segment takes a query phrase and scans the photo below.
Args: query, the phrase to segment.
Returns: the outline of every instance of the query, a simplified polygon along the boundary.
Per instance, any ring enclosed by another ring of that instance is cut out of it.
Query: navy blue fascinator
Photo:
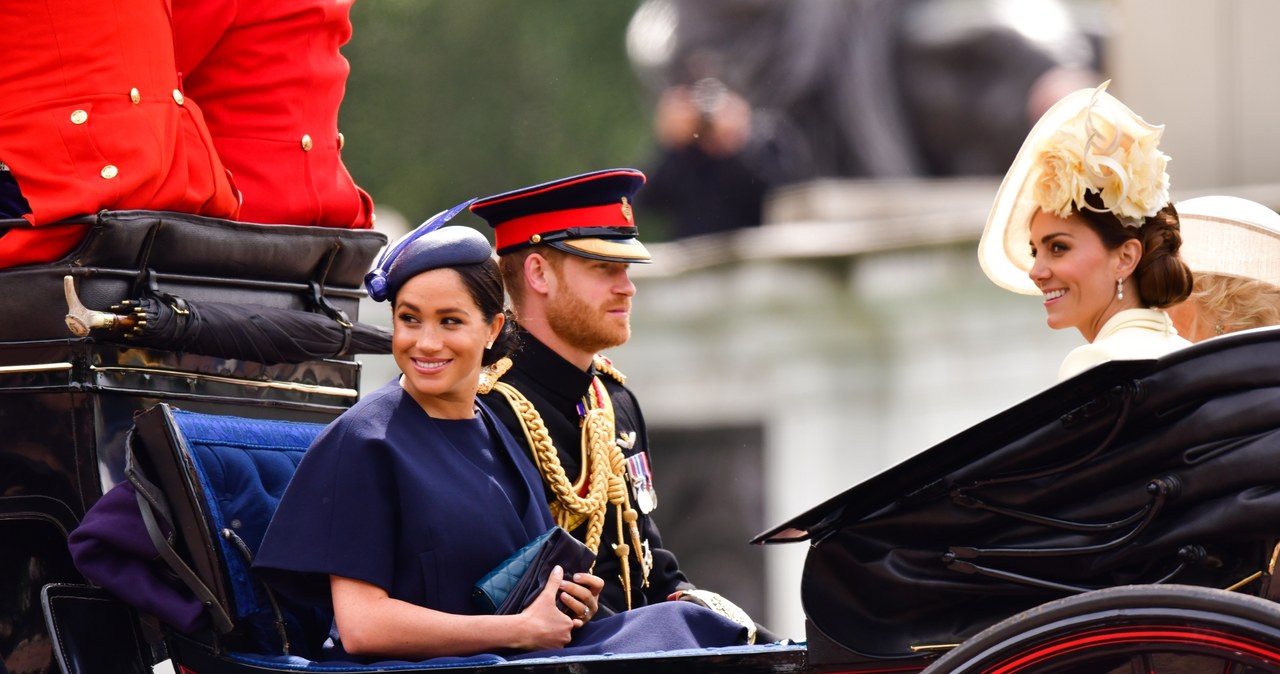
[[[387,300],[409,279],[423,272],[442,267],[480,263],[492,257],[492,248],[485,236],[471,227],[461,226],[442,228],[444,224],[473,203],[474,198],[435,215],[413,230],[394,241],[381,253],[364,279],[369,296],[379,302]]]

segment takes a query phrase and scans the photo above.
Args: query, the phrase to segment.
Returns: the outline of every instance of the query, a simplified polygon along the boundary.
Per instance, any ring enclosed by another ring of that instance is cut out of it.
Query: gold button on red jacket
[[[250,222],[368,229],[372,223],[373,204],[369,196],[355,184],[342,162],[338,115],[350,67],[338,49],[351,38],[350,0],[173,0],[176,57],[187,97],[200,105],[220,156],[244,197],[239,219]]]
[[[179,106],[172,93],[180,87],[174,57],[168,6],[164,0],[142,0],[126,3],[81,2],[74,0],[6,0],[4,11],[7,23],[22,27],[23,38],[0,42],[0,160],[8,166],[32,212],[25,217],[35,228],[12,230],[0,237],[0,267],[57,260],[76,246],[85,226],[48,226],[68,218],[109,209],[143,209],[168,210],[231,218],[238,216],[239,197],[217,154],[199,107],[191,101]],[[134,104],[131,94],[136,88],[140,102]]]

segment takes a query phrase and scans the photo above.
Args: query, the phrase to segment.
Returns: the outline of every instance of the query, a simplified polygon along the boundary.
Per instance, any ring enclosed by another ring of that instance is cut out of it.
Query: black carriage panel
[[[7,663],[15,671],[54,672],[50,641],[40,610],[40,590],[47,583],[79,582],[80,578],[67,551],[65,526],[59,516],[40,510],[46,503],[18,497],[0,500],[0,623],[5,627],[0,632],[0,665]]]
[[[143,627],[134,611],[100,588],[70,583],[52,583],[44,586],[40,594],[40,601],[52,639],[53,653],[63,674],[151,674],[154,662],[145,656],[151,651]]]
[[[1053,388],[925,452],[757,538],[757,542],[812,541],[801,586],[815,665],[867,656],[885,659],[913,658],[960,643],[1000,620],[1058,598],[1121,585],[1173,583],[1264,594],[1280,529],[1280,367],[1280,329],[1267,329],[1210,340],[1157,361],[1109,362]]]

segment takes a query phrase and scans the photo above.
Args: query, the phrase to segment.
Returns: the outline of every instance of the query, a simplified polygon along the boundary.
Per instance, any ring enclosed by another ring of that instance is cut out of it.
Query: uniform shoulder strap
[[[512,368],[513,362],[509,357],[503,357],[502,359],[481,369],[477,390],[478,394],[482,395],[490,393],[503,375]]]
[[[625,384],[626,376],[615,367],[610,359],[601,354],[595,354],[593,358],[595,370],[599,373],[609,376],[620,384]]]

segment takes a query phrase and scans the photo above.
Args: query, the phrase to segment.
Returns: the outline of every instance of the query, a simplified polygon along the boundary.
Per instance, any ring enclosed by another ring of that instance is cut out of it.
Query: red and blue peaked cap
[[[629,263],[647,263],[652,261],[649,252],[636,238],[638,233],[632,206],[634,195],[646,181],[644,174],[636,169],[618,168],[577,175],[480,199],[470,206],[470,210],[494,227],[497,253],[503,255],[534,245],[545,244],[570,254],[591,259]]]

